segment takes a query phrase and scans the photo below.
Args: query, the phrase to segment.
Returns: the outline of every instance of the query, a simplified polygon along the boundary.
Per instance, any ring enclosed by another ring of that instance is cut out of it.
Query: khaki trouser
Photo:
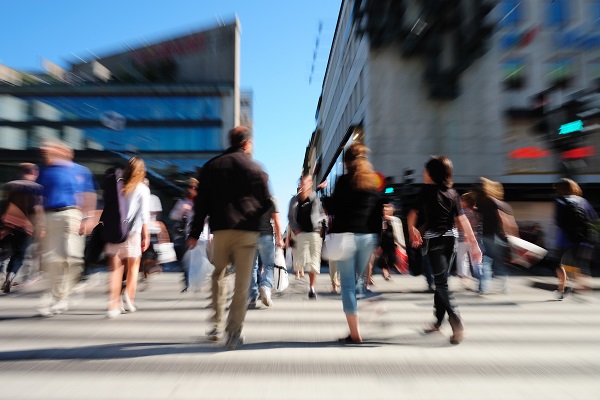
[[[42,239],[41,269],[49,273],[52,297],[54,301],[58,301],[67,299],[75,285],[80,279],[84,264],[83,260],[85,244],[85,236],[79,234],[82,215],[81,211],[76,208],[57,212],[45,212],[46,224],[45,235]]]
[[[227,298],[227,286],[224,278],[227,267],[232,263],[235,268],[235,278],[234,295],[232,300],[225,330],[230,335],[237,332],[241,332],[247,309],[247,301],[251,274],[258,245],[259,233],[239,230],[223,230],[214,232],[212,244],[213,250],[211,262],[215,267],[212,278],[212,296],[214,311],[213,321],[217,330],[221,330]]]
[[[300,232],[296,238],[296,244],[298,259],[298,265],[299,269],[311,273],[320,274],[322,239],[319,233],[315,232]]]

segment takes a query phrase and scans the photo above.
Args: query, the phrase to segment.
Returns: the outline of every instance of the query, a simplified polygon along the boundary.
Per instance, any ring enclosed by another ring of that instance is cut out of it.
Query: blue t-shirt
[[[70,162],[64,162],[51,165],[44,167],[40,172],[37,182],[43,186],[42,192],[44,209],[52,209],[75,206],[77,205],[77,194],[84,192],[94,192],[94,186],[91,171],[87,168],[78,164]]]

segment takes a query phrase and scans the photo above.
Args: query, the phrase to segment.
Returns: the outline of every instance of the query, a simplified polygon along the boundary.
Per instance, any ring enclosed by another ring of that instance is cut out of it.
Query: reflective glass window
[[[87,140],[98,143],[106,150],[125,151],[164,151],[168,152],[177,151],[218,151],[222,150],[221,141],[221,129],[217,127],[213,128],[195,128],[127,128],[121,132],[103,128],[94,128],[84,129],[85,136]]]
[[[149,97],[141,96],[71,97],[57,96],[55,97],[45,97],[25,98],[25,100],[42,102],[54,108],[59,112],[61,120],[99,120],[102,115],[107,112],[115,112],[120,114],[128,120],[186,120],[221,119],[221,99],[217,97]]]
[[[502,27],[509,26],[513,27],[518,25],[523,19],[524,15],[524,8],[521,0],[503,0],[500,5],[499,9],[500,13],[500,24]]]
[[[570,18],[569,11],[569,0],[550,0],[545,3],[546,7],[547,21],[548,26],[563,26],[567,24]]]

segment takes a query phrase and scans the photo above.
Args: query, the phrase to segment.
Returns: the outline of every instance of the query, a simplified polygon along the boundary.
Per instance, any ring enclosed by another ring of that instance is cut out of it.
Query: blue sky
[[[90,1],[62,0],[20,0],[4,2],[2,6],[2,23],[0,27],[0,62],[12,68],[30,70],[41,69],[41,56],[65,67],[74,58],[73,53],[86,59],[92,58],[92,54],[108,54],[124,49],[127,43],[135,47],[146,40],[150,42],[216,26],[218,20],[230,21],[237,15],[242,25],[241,46],[241,89],[252,89],[254,94],[255,159],[261,163],[270,175],[272,190],[278,199],[283,218],[287,219],[287,204],[296,187],[306,147],[315,126],[315,113],[340,6],[342,0],[307,0],[299,1],[277,0],[119,0]],[[322,26],[311,83],[309,83],[320,22]]]

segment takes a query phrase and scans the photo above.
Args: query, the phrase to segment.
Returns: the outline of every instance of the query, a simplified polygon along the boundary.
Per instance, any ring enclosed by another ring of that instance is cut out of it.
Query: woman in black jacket
[[[332,233],[351,233],[356,249],[341,260],[336,261],[340,277],[342,301],[350,333],[346,338],[340,339],[340,342],[349,344],[363,342],[359,330],[359,324],[356,291],[357,278],[362,276],[369,262],[370,258],[377,243],[377,239],[381,226],[382,207],[379,201],[378,186],[378,177],[366,157],[368,148],[362,144],[354,143],[345,150],[344,161],[347,173],[338,178],[331,201],[331,207],[329,211],[333,216],[333,222]]]

